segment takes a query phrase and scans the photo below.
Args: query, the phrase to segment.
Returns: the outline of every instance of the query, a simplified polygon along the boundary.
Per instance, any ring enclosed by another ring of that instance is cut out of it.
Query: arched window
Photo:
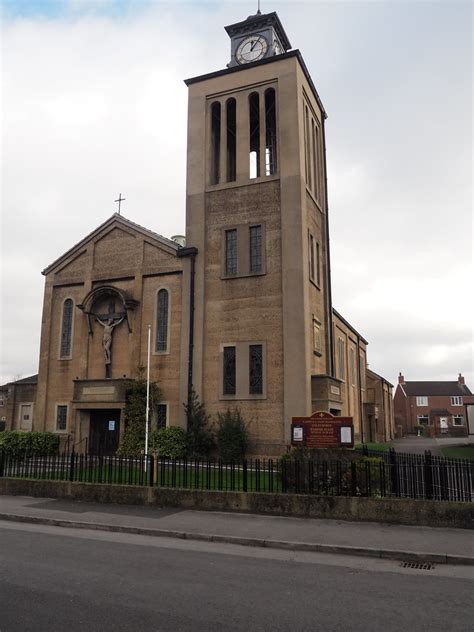
[[[169,294],[167,290],[162,289],[158,291],[157,298],[157,307],[156,330],[156,341],[155,348],[156,352],[166,352],[168,349],[168,331],[169,309]]]
[[[231,98],[226,101],[226,115],[227,137],[227,181],[232,182],[236,180],[236,102],[235,98]]]
[[[277,137],[276,114],[276,97],[274,88],[271,88],[265,91],[265,137],[266,135],[265,150],[266,176],[277,173]]]
[[[71,355],[72,333],[73,317],[73,300],[68,297],[63,304],[60,349],[60,358],[69,358]]]
[[[218,184],[220,180],[220,156],[221,134],[221,106],[220,102],[214,102],[211,106],[211,184]]]
[[[252,179],[260,177],[260,116],[259,93],[252,93],[249,97],[249,135],[250,139],[249,156],[249,163],[250,179]]]

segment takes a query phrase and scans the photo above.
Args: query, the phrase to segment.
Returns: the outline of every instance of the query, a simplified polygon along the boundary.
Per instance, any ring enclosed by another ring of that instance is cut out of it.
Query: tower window
[[[68,409],[67,405],[57,405],[56,412],[56,431],[63,432],[61,431],[66,431],[67,427],[67,415]]]
[[[228,346],[223,348],[223,395],[235,395],[236,391],[236,350],[235,346]]]
[[[220,156],[221,134],[221,104],[218,102],[214,102],[211,106],[211,184],[218,184],[220,177]]]
[[[249,128],[250,146],[249,163],[250,179],[260,177],[260,114],[259,93],[252,93],[249,98]]]
[[[310,189],[312,189],[312,184],[311,161],[311,145],[310,136],[309,113],[308,108],[309,107],[305,106],[305,144],[306,166],[306,172],[307,184]]]
[[[313,169],[314,191],[317,200],[319,198],[319,188],[318,159],[318,133],[317,126],[312,118],[312,137],[313,159]]]
[[[226,115],[227,137],[227,181],[232,182],[236,180],[236,100],[233,98],[227,100],[226,105]]]
[[[256,226],[250,226],[250,272],[253,273],[262,272],[262,228],[260,224]]]
[[[63,307],[60,351],[60,358],[69,358],[71,355],[72,329],[73,319],[73,300],[69,298],[64,301]]]
[[[157,309],[156,332],[156,341],[155,350],[158,352],[166,352],[168,348],[168,327],[169,305],[169,293],[165,288],[158,291],[157,300]]]
[[[265,161],[266,175],[274,175],[277,171],[277,137],[276,114],[276,100],[275,91],[272,87],[265,92],[265,134],[266,138],[265,145]]]
[[[237,229],[233,229],[225,231],[226,240],[225,247],[225,268],[226,276],[233,276],[237,275]]]
[[[167,404],[161,403],[157,405],[156,414],[156,425],[157,429],[166,428],[167,424],[167,411],[168,407]]]
[[[263,358],[262,345],[249,345],[249,393],[255,395],[263,393]]]
[[[345,381],[345,340],[341,338],[338,338],[338,378]]]

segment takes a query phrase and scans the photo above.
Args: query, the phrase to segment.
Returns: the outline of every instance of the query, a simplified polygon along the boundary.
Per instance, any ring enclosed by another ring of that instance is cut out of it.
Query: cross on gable
[[[124,197],[123,199],[120,192],[119,197],[115,202],[118,202],[118,213],[120,216],[121,208],[121,202],[126,200],[125,199]]]

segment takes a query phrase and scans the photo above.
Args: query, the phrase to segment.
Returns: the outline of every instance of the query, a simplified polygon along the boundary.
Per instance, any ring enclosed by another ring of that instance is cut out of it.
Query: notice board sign
[[[293,417],[291,428],[291,443],[295,446],[303,446],[309,448],[354,448],[354,440],[353,417],[337,417],[328,412],[320,411],[314,413],[309,417]]]

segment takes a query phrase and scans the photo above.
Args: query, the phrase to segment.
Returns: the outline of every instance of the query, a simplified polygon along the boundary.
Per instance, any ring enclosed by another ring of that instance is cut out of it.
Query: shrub
[[[30,432],[8,431],[4,431],[0,433],[0,448],[3,452],[12,456],[18,456],[33,455],[42,456],[57,453],[59,449],[60,435],[49,432]]]
[[[138,456],[144,452],[145,442],[146,397],[147,382],[143,377],[143,368],[139,367],[138,372],[139,376],[137,380],[130,380],[126,388],[125,394],[126,402],[124,410],[125,429],[117,454],[124,456]],[[150,425],[153,418],[156,407],[160,399],[160,392],[157,384],[153,382],[150,385],[150,409],[149,413]]]
[[[225,461],[240,460],[244,458],[248,447],[248,434],[247,427],[239,409],[237,408],[232,411],[229,409],[224,413],[218,413],[217,443],[220,456]]]
[[[173,459],[185,458],[187,444],[186,439],[186,432],[180,427],[171,426],[166,428],[154,429],[150,435],[150,447],[151,451],[157,452],[158,456]]]
[[[214,439],[208,427],[210,417],[206,412],[204,403],[200,402],[197,394],[193,388],[192,392],[191,401],[187,404],[183,404],[186,413],[187,421],[187,448],[189,456],[196,458],[203,458],[208,457],[214,446]]]

